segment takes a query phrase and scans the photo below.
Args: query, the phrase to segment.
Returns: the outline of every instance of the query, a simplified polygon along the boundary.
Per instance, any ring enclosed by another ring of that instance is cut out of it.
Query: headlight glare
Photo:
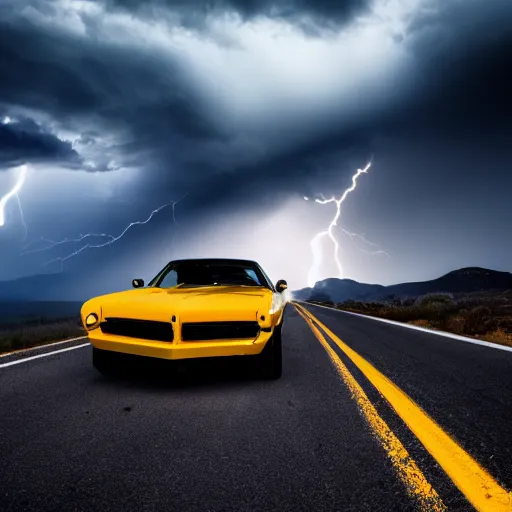
[[[271,306],[269,312],[269,314],[273,314],[277,312],[281,309],[282,305],[282,297],[280,293],[273,293]]]

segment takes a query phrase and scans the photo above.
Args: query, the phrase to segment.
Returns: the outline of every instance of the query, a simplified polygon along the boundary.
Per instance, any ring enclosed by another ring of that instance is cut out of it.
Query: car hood
[[[108,317],[129,318],[148,320],[164,321],[169,322],[174,315],[181,322],[236,321],[255,321],[260,311],[268,311],[272,298],[272,291],[266,288],[237,286],[210,286],[208,287],[171,289],[155,288],[145,288],[125,291],[98,297],[84,304],[83,310],[86,315],[93,311],[100,315],[102,320]]]

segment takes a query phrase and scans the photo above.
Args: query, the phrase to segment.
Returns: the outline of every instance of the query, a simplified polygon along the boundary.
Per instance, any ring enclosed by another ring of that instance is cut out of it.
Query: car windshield
[[[188,260],[190,261],[172,262],[149,283],[149,286],[165,288],[178,287],[182,288],[189,287],[214,286],[228,285],[231,286],[250,286],[269,287],[269,284],[256,264],[237,262],[215,261],[207,261]]]

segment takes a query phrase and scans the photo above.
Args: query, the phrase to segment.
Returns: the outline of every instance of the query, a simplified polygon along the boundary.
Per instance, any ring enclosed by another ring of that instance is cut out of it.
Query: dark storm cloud
[[[66,116],[72,114],[79,114],[95,110],[101,106],[101,96],[94,92],[95,85],[91,84],[81,76],[83,65],[76,57],[80,56],[69,50],[77,45],[66,37],[44,32],[28,23],[4,23],[0,23],[0,60],[5,71],[0,82],[0,97],[3,103],[37,109],[41,108],[57,116]]]
[[[296,186],[298,170],[309,166],[312,176],[323,157],[344,150],[366,155],[371,152],[371,142],[380,135],[400,137],[415,129],[450,132],[455,129],[481,131],[474,121],[494,118],[503,119],[509,101],[510,80],[502,75],[509,63],[510,31],[505,21],[497,23],[490,10],[472,1],[468,16],[443,3],[436,12],[416,15],[410,24],[402,42],[411,46],[415,57],[415,92],[404,98],[401,108],[383,109],[369,120],[361,120],[341,128],[334,123],[331,130],[311,137],[297,147],[258,158],[257,163],[250,165],[230,164],[229,157],[222,164],[207,157],[206,144],[216,141],[228,143],[235,134],[219,129],[220,122],[213,123],[185,77],[179,63],[167,58],[164,62],[158,52],[142,46],[109,45],[102,42],[102,34],[93,19],[83,16],[89,38],[80,38],[14,17],[0,26],[0,62],[7,71],[0,81],[0,99],[6,104],[44,111],[64,125],[80,126],[82,119],[94,124],[94,136],[87,135],[89,128],[84,128],[79,140],[83,145],[93,149],[105,132],[119,130],[124,137],[118,148],[123,154],[124,163],[162,170],[156,181],[176,179],[186,161],[186,181],[189,186],[199,186],[205,179],[214,183],[219,170],[240,173],[241,177],[219,177],[219,183],[231,179],[233,187],[219,186],[219,197],[228,194],[238,197],[237,183],[255,176],[260,183],[270,180],[274,186],[289,188],[293,178]],[[367,9],[370,2],[243,1],[217,2],[111,0],[110,7],[127,9],[142,15],[156,6],[187,14],[188,18],[235,9],[244,17],[266,16],[292,20],[304,15],[327,22],[346,22]],[[57,4],[40,1],[14,4],[12,10],[28,4],[45,14],[57,13]],[[481,35],[478,29],[482,19],[486,30],[492,28],[494,32]],[[102,162],[98,168],[109,169],[109,162]],[[299,174],[307,181],[308,170]],[[452,43],[463,40],[463,45]]]
[[[95,38],[85,40],[18,20],[17,23],[0,23],[0,60],[2,68],[7,70],[0,81],[0,102],[14,109],[19,108],[41,110],[59,122],[63,127],[86,131],[83,127],[92,123],[99,137],[107,130],[121,130],[125,136],[124,150],[138,151],[142,149],[162,148],[171,149],[178,138],[199,139],[216,137],[216,133],[196,104],[193,97],[182,80],[179,66],[168,62],[162,63],[158,55],[148,49],[138,48],[134,51],[127,48],[105,45]],[[125,154],[126,160],[134,164],[137,155]],[[89,146],[93,140],[89,137]]]
[[[348,22],[355,16],[365,11],[371,4],[371,0],[225,0],[151,0],[147,1],[139,0],[108,0],[108,4],[114,8],[119,8],[150,16],[155,14],[155,8],[167,8],[180,15],[183,25],[190,28],[197,27],[204,27],[204,21],[206,17],[235,11],[244,20],[249,20],[262,16],[272,19],[287,21],[304,28],[307,33],[315,34],[317,29],[334,28]]]
[[[224,204],[230,199],[258,203],[266,188],[278,197],[310,186],[319,178],[336,180],[342,167],[348,176],[351,167],[362,165],[371,154],[375,140],[384,137],[407,140],[411,133],[422,132],[425,137],[458,137],[464,132],[483,138],[500,123],[507,127],[510,108],[511,64],[510,2],[494,2],[497,16],[487,2],[436,2],[437,10],[415,13],[399,39],[413,57],[410,76],[395,78],[399,86],[402,78],[413,85],[404,96],[386,107],[343,125],[327,120],[324,129],[295,144],[292,136],[285,132],[282,138],[292,137],[287,147],[252,158],[250,150],[230,149],[229,144],[238,134],[222,128],[222,119],[213,119],[196,94],[179,60],[148,46],[123,43],[108,44],[96,19],[82,15],[87,37],[81,37],[13,15],[27,5],[46,15],[57,14],[59,4],[41,1],[21,2],[2,7],[4,22],[0,24],[0,61],[3,74],[0,83],[0,101],[9,106],[43,111],[65,127],[77,130],[81,147],[101,154],[103,133],[121,134],[116,148],[121,154],[119,165],[141,165],[148,171],[144,186],[156,196],[166,196],[173,183],[179,181],[191,192],[204,188],[205,201],[198,201],[198,212]],[[262,16],[291,21],[309,18],[321,25],[348,23],[371,6],[372,2],[360,1],[337,2],[305,1],[238,1],[222,2],[109,0],[111,12],[124,9],[141,16],[162,14],[154,7],[165,8],[177,13],[184,25],[203,27],[207,14],[215,15],[234,10],[246,19]],[[209,148],[212,143],[226,144],[227,156],[222,160],[210,157]],[[68,158],[65,141],[55,141],[54,155]],[[244,164],[238,164],[238,151],[248,151]],[[98,156],[100,170],[113,168]],[[261,132],[263,146],[267,143],[264,126]],[[306,117],[301,126],[309,126]],[[20,158],[25,154],[20,145]]]
[[[390,148],[403,147],[420,139],[422,146],[433,148],[429,157],[432,179],[439,174],[449,189],[462,172],[465,180],[473,180],[473,174],[464,173],[465,166],[461,165],[447,173],[447,166],[442,164],[450,147],[464,155],[481,159],[495,148],[500,152],[509,147],[512,134],[511,114],[512,105],[512,3],[496,2],[496,11],[474,1],[468,13],[460,3],[454,6],[443,4],[435,14],[421,14],[410,27],[411,50],[415,56],[413,93],[405,94],[401,104],[359,119],[347,126],[332,125],[331,131],[317,136],[312,135],[309,141],[269,160],[239,169],[240,173],[224,175],[208,187],[210,193],[202,199],[204,205],[222,205],[231,200],[260,205],[262,196],[285,197],[287,192],[301,194],[301,190],[318,190],[318,184],[341,186],[356,168],[362,166],[374,152],[376,147],[386,150],[381,141],[390,141]],[[511,176],[506,177],[501,174],[512,187]],[[474,162],[466,168],[477,169]]]
[[[281,200],[285,200],[293,193],[301,196],[319,194],[321,187],[336,186],[338,191],[349,185],[349,178],[357,168],[365,165],[372,157],[373,132],[367,126],[361,126],[342,133],[333,133],[327,137],[319,138],[299,147],[294,151],[288,152],[264,162],[260,162],[238,168],[236,172],[223,173],[212,176],[204,171],[202,186],[192,190],[192,194],[181,208],[193,210],[186,215],[201,215],[203,210],[220,208],[229,210],[238,205],[243,204],[245,208],[276,207]]]
[[[100,119],[114,121],[124,119],[124,113],[135,115],[133,111],[140,105],[156,108],[154,97],[160,102],[164,85],[162,77],[163,70],[159,66],[158,58],[142,50],[135,52],[122,48],[112,48],[93,40],[80,40],[62,32],[47,30],[22,21],[17,24],[0,23],[0,59],[3,69],[8,70],[0,81],[0,97],[4,103],[45,110],[62,119],[77,116],[96,116]],[[174,91],[166,89],[169,105],[176,104],[177,110],[183,110],[177,83]]]
[[[434,12],[419,13],[407,28],[411,39],[410,47],[415,57],[415,67],[418,74],[419,93],[415,99],[411,117],[418,120],[410,123],[420,126],[431,126],[437,121],[443,120],[438,128],[456,133],[460,130],[478,132],[485,136],[490,131],[501,131],[505,126],[510,126],[509,113],[512,107],[512,72],[512,3],[507,1],[483,2],[472,0],[467,2],[442,2]],[[402,116],[408,115],[405,108]]]
[[[39,162],[63,162],[75,166],[79,163],[80,159],[77,153],[73,150],[70,142],[59,139],[57,136],[44,130],[44,128],[28,118],[19,118],[12,122],[0,123],[0,171],[9,166],[15,166],[30,162],[34,163]]]

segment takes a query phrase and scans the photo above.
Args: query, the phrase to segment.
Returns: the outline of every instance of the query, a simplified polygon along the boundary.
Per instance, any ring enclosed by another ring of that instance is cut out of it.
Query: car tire
[[[93,351],[92,360],[94,368],[102,374],[105,375],[110,375],[113,371],[115,367],[113,363],[114,355],[111,351],[108,351],[96,348],[93,347]]]
[[[275,380],[280,378],[282,374],[282,338],[281,334],[282,326],[280,325],[276,327],[272,336],[266,344],[262,352],[257,357],[259,358],[258,363],[258,372],[263,379],[268,380]]]

